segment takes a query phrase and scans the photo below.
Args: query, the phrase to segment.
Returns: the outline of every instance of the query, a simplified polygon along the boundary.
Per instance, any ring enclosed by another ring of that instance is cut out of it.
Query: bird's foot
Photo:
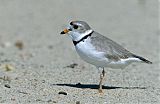
[[[103,94],[103,90],[99,88],[98,91],[100,94]]]

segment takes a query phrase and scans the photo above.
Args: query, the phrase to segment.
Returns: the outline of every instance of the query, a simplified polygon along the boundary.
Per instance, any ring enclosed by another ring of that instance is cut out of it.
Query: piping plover
[[[133,62],[142,62],[150,64],[152,64],[152,62],[140,56],[134,54],[130,52],[124,48],[120,45],[108,38],[98,33],[91,29],[91,28],[86,22],[82,21],[72,21],[67,28],[62,31],[61,34],[68,34],[71,38],[77,52],[82,59],[91,64],[96,66],[98,69],[102,69],[100,74],[99,91],[101,94],[102,90],[102,82],[104,78],[105,74],[104,66],[105,67],[109,67],[115,69],[119,68],[122,69]]]

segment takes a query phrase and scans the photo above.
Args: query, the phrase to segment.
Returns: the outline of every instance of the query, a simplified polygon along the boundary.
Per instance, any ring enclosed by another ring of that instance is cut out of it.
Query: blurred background
[[[123,46],[132,52],[145,57],[155,63],[151,66],[146,66],[143,64],[137,67],[127,74],[129,76],[133,76],[129,73],[136,72],[137,79],[141,79],[142,82],[135,82],[140,80],[128,79],[126,83],[122,82],[121,84],[117,83],[122,87],[124,83],[127,87],[127,83],[131,83],[135,85],[139,83],[143,85],[150,86],[155,85],[157,81],[160,81],[159,68],[158,64],[159,62],[159,46],[158,42],[159,37],[158,26],[158,0],[0,0],[0,58],[1,66],[5,65],[5,68],[13,69],[14,66],[14,71],[9,73],[4,71],[3,66],[1,72],[0,77],[6,76],[10,76],[13,80],[11,84],[15,89],[13,90],[5,91],[5,88],[1,88],[0,92],[5,93],[7,95],[12,92],[17,91],[18,86],[30,86],[29,80],[20,84],[19,80],[15,80],[16,78],[27,79],[43,79],[48,81],[48,83],[64,83],[62,82],[71,83],[77,83],[78,79],[85,83],[97,83],[98,79],[96,75],[98,75],[93,66],[86,63],[82,61],[75,51],[73,44],[69,37],[67,36],[60,35],[60,32],[68,25],[70,21],[75,20],[80,20],[85,21],[96,31],[110,38]],[[116,72],[110,72],[109,75],[110,79],[108,79],[110,84],[118,85],[112,79],[117,80],[122,77]],[[149,102],[158,101],[155,92],[154,94],[148,94],[144,99],[140,99],[138,96],[135,98],[143,102],[150,98]],[[70,69],[62,69],[72,63],[78,63],[80,67],[75,72]],[[41,89],[37,87],[34,93],[33,88],[29,87],[30,94],[33,90],[32,97],[28,98],[25,96],[24,98],[32,101],[32,99],[37,97],[36,94]],[[0,101],[9,102],[10,97],[7,98],[0,94]],[[21,95],[19,98],[17,92],[12,95],[18,99],[22,102]],[[117,101],[114,96],[110,96],[111,101],[112,103]],[[124,101],[133,101],[132,97],[125,99]],[[84,73],[79,71],[82,67],[85,69]],[[24,75],[24,72],[30,73],[31,74]],[[57,89],[52,86],[50,90]],[[75,99],[71,97],[71,101],[74,101]],[[155,98],[151,98],[152,95],[156,96]],[[77,71],[77,76],[70,76],[76,74]],[[76,98],[80,99],[78,94]],[[39,73],[33,75],[31,73]],[[142,95],[146,95],[146,93],[142,93]],[[13,66],[7,66],[8,64]],[[149,85],[148,82],[152,82]],[[47,83],[46,86],[50,86]],[[22,90],[26,90],[24,87]],[[41,97],[41,94],[37,95]],[[123,100],[123,99],[119,100],[123,102]],[[51,94],[50,96],[55,96]],[[141,73],[140,75],[137,73]],[[38,86],[42,86],[41,84]]]
[[[63,58],[70,59],[70,55],[76,54],[71,52],[74,52],[69,50],[74,47],[68,37],[64,36],[60,36],[59,33],[67,26],[70,21],[75,20],[82,20],[87,22],[96,31],[114,40],[128,48],[134,52],[138,53],[142,55],[144,53],[151,59],[155,53],[152,50],[148,51],[149,47],[156,51],[158,46],[158,7],[157,0],[103,0],[99,1],[89,0],[85,1],[75,0],[66,0],[68,1],[61,0],[55,1],[57,0],[33,0],[35,1],[29,0],[0,0],[0,44],[6,44],[3,42],[10,42],[11,44],[18,40],[22,40],[28,48],[34,48],[50,46],[51,45],[54,49],[52,50],[55,57],[49,57],[52,61],[56,58],[62,60]],[[36,53],[36,54],[41,56],[42,53]],[[65,50],[66,54],[62,54]],[[152,54],[152,56],[149,55]]]

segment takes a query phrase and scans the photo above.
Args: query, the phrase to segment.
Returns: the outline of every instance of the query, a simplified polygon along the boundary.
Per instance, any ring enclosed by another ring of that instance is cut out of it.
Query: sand
[[[160,104],[160,67],[159,65],[160,61],[159,42],[160,37],[158,29],[158,0],[100,0],[102,1],[94,0],[85,0],[81,1],[75,0],[0,0],[0,103],[5,104],[33,104],[42,103],[51,104],[55,103],[60,104],[117,104],[115,103],[124,104],[134,104],[138,103],[143,104]],[[88,22],[94,30],[110,38],[123,46],[132,52],[144,57],[152,61],[153,65],[143,64],[133,64],[122,70],[105,68],[106,72],[106,75],[104,83],[104,94],[99,94],[97,90],[99,81],[99,72],[94,66],[85,62],[78,56],[70,39],[68,36],[64,36],[59,34],[71,20],[83,20]],[[69,67],[71,64],[75,64],[75,66]]]

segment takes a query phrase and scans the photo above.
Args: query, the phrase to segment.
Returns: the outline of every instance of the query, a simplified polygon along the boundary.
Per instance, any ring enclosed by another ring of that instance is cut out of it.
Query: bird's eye
[[[75,29],[78,29],[78,25],[73,25],[74,30]]]

